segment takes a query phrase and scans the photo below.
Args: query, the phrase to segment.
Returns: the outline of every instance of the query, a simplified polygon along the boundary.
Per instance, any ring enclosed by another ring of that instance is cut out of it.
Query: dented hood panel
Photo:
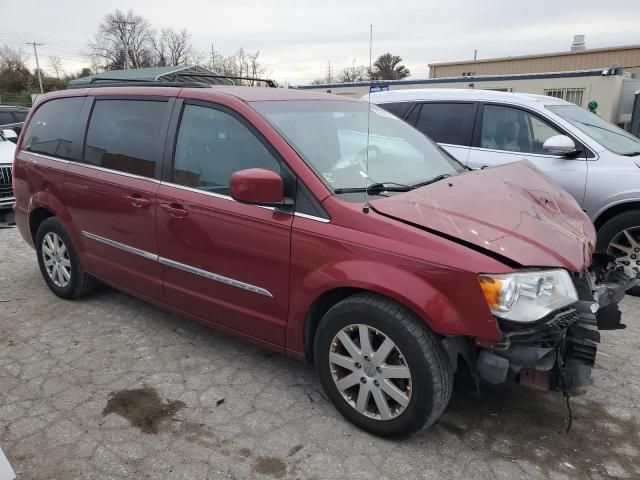
[[[541,267],[561,267],[575,272],[584,270],[590,265],[596,237],[593,225],[571,196],[527,161],[523,161],[491,168],[467,172],[409,192],[370,202],[372,208],[380,214],[432,231],[505,257],[522,266]]]

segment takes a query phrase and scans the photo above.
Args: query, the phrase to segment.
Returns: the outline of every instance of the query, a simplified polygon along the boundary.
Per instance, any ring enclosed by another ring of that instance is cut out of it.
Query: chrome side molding
[[[82,234],[88,238],[132,254],[137,255],[152,261],[196,275],[221,283],[272,298],[274,297],[269,291],[263,288],[231,278],[175,261],[122,243],[82,230]]]

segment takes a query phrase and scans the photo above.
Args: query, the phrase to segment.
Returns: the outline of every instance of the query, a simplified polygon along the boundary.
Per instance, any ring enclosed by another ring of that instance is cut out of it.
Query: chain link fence
[[[28,92],[22,92],[18,93],[12,92],[0,92],[0,105],[8,105],[17,106],[32,107],[32,94]]]

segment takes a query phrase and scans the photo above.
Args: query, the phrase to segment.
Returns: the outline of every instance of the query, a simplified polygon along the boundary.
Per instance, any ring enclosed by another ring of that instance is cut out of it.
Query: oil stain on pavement
[[[132,426],[139,428],[143,433],[152,434],[158,434],[160,425],[166,420],[186,406],[183,401],[175,401],[163,403],[160,397],[155,389],[147,386],[139,389],[123,390],[116,392],[111,392],[110,397],[105,407],[102,412],[103,416],[113,413],[117,414],[128,420]]]
[[[281,478],[285,475],[287,467],[286,463],[281,459],[277,457],[266,456],[262,456],[257,458],[254,466],[254,470],[258,473],[265,475],[270,475],[276,478]]]

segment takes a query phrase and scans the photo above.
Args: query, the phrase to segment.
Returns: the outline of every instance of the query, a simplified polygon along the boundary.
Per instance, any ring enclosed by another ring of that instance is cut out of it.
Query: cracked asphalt
[[[312,368],[162,310],[107,287],[79,301],[63,301],[49,292],[40,276],[34,251],[23,242],[16,229],[1,229],[0,234],[0,442],[19,479],[121,479],[125,478],[196,479],[290,478],[304,480],[338,478],[363,479],[403,478],[444,479],[575,479],[640,478],[640,298],[627,297],[621,306],[628,330],[604,332],[590,393],[572,400],[574,419],[570,432],[565,434],[568,418],[564,398],[555,394],[541,394],[515,386],[483,387],[479,394],[458,388],[446,413],[435,426],[406,441],[385,441],[359,431],[341,418],[324,396]]]

